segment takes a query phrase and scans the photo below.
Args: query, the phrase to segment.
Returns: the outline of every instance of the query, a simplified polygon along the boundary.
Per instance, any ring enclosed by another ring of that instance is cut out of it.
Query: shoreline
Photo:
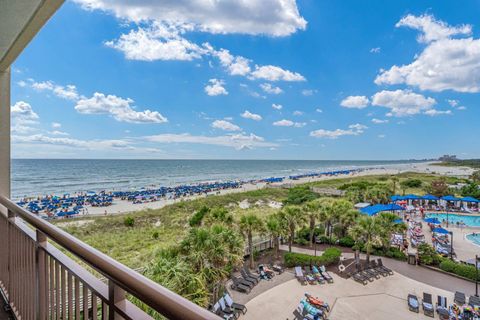
[[[408,172],[462,177],[467,176],[472,173],[474,169],[461,167],[452,168],[433,165],[434,162],[426,162],[422,163],[409,163],[378,167],[364,168],[357,168],[360,170],[346,175],[326,175],[293,179],[286,178],[281,182],[248,182],[243,184],[238,188],[226,189],[218,190],[204,194],[191,195],[174,199],[162,199],[151,202],[147,202],[135,204],[127,200],[114,199],[112,205],[105,207],[99,207],[87,206],[84,214],[79,214],[70,218],[80,218],[90,216],[100,216],[116,214],[124,214],[131,213],[148,209],[159,209],[172,204],[184,201],[189,201],[210,196],[259,190],[268,187],[280,187],[283,185],[297,185],[320,181],[336,179],[346,179],[355,177],[379,175],[393,175]]]

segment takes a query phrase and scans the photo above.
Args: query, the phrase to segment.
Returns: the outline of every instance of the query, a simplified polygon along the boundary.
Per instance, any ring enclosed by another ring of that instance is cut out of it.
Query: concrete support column
[[[4,71],[0,71],[0,194],[5,196],[10,197],[11,193],[10,184],[10,166],[11,160],[10,141],[11,137],[10,118],[10,81],[11,77],[10,68],[8,68]]]

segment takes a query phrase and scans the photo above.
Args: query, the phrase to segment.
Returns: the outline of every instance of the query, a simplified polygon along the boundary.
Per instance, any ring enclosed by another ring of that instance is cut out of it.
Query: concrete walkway
[[[463,292],[468,295],[471,295],[475,293],[475,283],[461,279],[435,271],[419,266],[410,265],[405,262],[384,257],[380,257],[386,266],[408,278],[421,282],[428,285],[452,292],[459,291]],[[299,248],[293,247],[291,251],[299,253],[304,253],[312,255],[314,254],[314,250],[303,248]],[[346,259],[353,258],[353,254],[347,253],[342,254]],[[288,246],[280,246],[280,249],[288,251]],[[317,251],[317,255],[321,255],[322,252]],[[373,256],[371,257],[377,259],[379,257]]]

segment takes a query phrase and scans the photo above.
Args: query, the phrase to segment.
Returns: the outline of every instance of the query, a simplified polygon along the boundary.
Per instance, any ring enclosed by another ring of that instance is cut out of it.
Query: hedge
[[[457,263],[453,261],[446,259],[444,259],[440,264],[439,266],[441,270],[448,272],[473,280],[475,280],[476,276],[476,273],[475,266],[473,266],[465,264]],[[480,280],[480,276],[479,275],[478,280]]]
[[[303,266],[308,266],[312,264],[317,265],[324,265],[326,266],[338,262],[341,254],[341,251],[337,248],[327,248],[321,256],[312,256],[307,254],[295,253],[288,252],[284,256],[285,267]]]

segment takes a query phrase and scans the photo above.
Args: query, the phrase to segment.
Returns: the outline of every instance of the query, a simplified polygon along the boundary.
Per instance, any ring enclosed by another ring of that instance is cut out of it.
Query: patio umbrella
[[[432,232],[442,234],[448,234],[451,233],[447,230],[443,228],[434,228],[432,231]]]
[[[479,203],[480,201],[472,197],[464,197],[460,199],[461,201],[466,202]]]
[[[425,195],[421,198],[425,200],[430,200],[434,201],[439,199],[439,198],[433,195],[429,194]]]
[[[427,218],[423,220],[425,221],[425,222],[433,224],[441,224],[441,222],[436,218]]]

